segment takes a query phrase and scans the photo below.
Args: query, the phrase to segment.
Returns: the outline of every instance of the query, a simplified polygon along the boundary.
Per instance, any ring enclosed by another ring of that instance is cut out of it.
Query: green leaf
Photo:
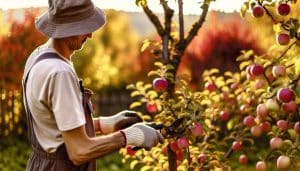
[[[300,57],[298,56],[299,57],[295,59],[295,71],[296,75],[300,75]]]
[[[156,91],[152,90],[151,90],[147,92],[148,97],[151,99],[153,99],[157,97],[158,95]]]
[[[241,62],[239,66],[240,70],[246,70],[244,69],[252,63],[253,62],[249,61],[243,61],[245,62]]]
[[[139,90],[143,88],[143,86],[144,82],[140,81],[139,80],[136,84],[137,89]]]
[[[219,69],[215,68],[214,68],[209,71],[210,75],[216,74],[219,73]]]
[[[153,119],[148,115],[143,115],[142,117],[144,121],[151,121]]]
[[[129,108],[132,109],[136,107],[141,106],[143,104],[140,102],[135,102],[131,103]]]
[[[232,72],[228,71],[227,70],[224,74],[224,76],[230,77],[234,77],[233,76]]]
[[[159,67],[162,68],[164,66],[163,63],[159,62],[155,62],[154,65]]]
[[[141,52],[145,51],[145,49],[147,49],[151,43],[148,39],[147,39],[143,41],[143,44],[141,48]]]
[[[134,91],[132,92],[131,92],[130,96],[133,97],[140,95],[141,95],[140,91]]]
[[[130,168],[132,171],[139,162],[138,160],[135,160],[131,161],[130,166]]]
[[[143,166],[140,171],[151,171],[152,169],[152,167],[150,166]]]
[[[241,61],[248,60],[254,53],[254,51],[253,50],[250,50],[246,51],[242,51],[243,54],[236,58],[236,61]]]
[[[144,84],[144,89],[147,90],[151,88],[152,88],[152,84],[146,84],[145,86]]]
[[[175,69],[173,65],[169,64],[167,64],[166,67],[167,70],[174,70]]]
[[[243,4],[240,10],[240,15],[243,19],[244,18],[247,11],[247,5],[245,4]]]
[[[130,84],[126,86],[126,89],[131,90],[137,89],[136,88],[134,84]]]
[[[151,76],[158,75],[160,74],[156,71],[152,71],[148,72],[147,76],[150,77]]]
[[[135,2],[137,6],[145,6],[147,4],[147,0],[136,0],[136,2]]]

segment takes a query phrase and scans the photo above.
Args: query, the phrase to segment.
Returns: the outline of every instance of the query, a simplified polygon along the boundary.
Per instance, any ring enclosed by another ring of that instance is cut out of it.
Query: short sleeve
[[[57,123],[58,129],[61,131],[67,131],[76,128],[85,124],[85,120],[84,111],[82,104],[82,94],[81,94],[77,78],[72,72],[65,71],[61,71],[53,75],[52,82],[51,80],[50,86],[52,90],[51,100],[53,113]]]

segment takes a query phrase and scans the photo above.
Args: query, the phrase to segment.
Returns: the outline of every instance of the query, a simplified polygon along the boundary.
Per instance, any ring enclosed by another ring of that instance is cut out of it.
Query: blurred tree
[[[25,126],[25,118],[22,114],[23,109],[22,106],[21,85],[21,81],[25,63],[27,58],[32,51],[39,45],[43,43],[47,39],[42,34],[35,29],[34,23],[34,19],[38,12],[40,11],[36,9],[29,9],[24,11],[24,16],[23,20],[18,20],[12,16],[14,11],[9,12],[8,16],[5,20],[10,22],[5,22],[3,16],[2,12],[0,16],[0,21],[4,23],[3,27],[0,28],[0,47],[1,51],[0,56],[0,98],[0,136],[6,136],[12,134],[19,135],[23,135],[24,130]]]
[[[238,15],[234,16],[227,17],[224,19],[218,19],[217,13],[212,12],[208,20],[207,24],[202,27],[199,31],[198,34],[187,48],[182,59],[179,69],[178,74],[186,74],[191,76],[191,86],[195,88],[198,86],[201,81],[202,73],[204,70],[212,68],[220,68],[220,74],[226,71],[239,71],[238,62],[236,62],[236,58],[241,54],[241,50],[246,50],[253,49],[255,53],[260,54],[264,51],[258,39],[258,35],[254,33],[252,28],[243,21]]]
[[[93,40],[89,40],[83,50],[75,54],[73,58],[74,66],[79,76],[83,78],[85,85],[95,91],[106,89],[118,89],[130,82],[134,74],[132,71],[133,65],[133,61],[137,58],[138,50],[137,43],[138,45],[138,34],[129,26],[129,20],[125,13],[112,10],[107,10],[106,13],[108,21],[104,27],[93,34]]]
[[[0,67],[1,68],[0,73],[0,77],[1,81],[0,84],[0,88],[4,88],[12,90],[16,90],[20,88],[21,83],[21,79],[25,63],[28,56],[37,46],[43,43],[47,39],[42,34],[35,29],[34,22],[35,17],[39,10],[35,9],[29,9],[24,11],[24,20],[20,21],[12,18],[7,19],[11,22],[10,27],[6,22],[5,27],[11,28],[7,34],[2,34],[0,41],[0,45],[1,49],[0,58],[1,62]]]

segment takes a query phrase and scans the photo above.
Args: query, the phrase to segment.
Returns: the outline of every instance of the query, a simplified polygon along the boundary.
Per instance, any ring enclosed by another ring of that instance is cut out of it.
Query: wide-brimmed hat
[[[49,0],[48,2],[49,6],[48,10],[37,19],[35,23],[37,29],[47,36],[51,38],[60,38],[73,36],[78,35],[82,35],[94,32],[95,31],[105,24],[105,15],[103,11],[92,3],[91,0]]]

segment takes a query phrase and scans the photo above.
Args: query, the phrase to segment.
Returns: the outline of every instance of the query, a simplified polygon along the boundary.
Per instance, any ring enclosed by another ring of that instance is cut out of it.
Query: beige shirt
[[[24,74],[24,77],[37,57],[46,52],[54,52],[60,55],[65,62],[60,59],[44,59],[34,65],[31,70],[27,81],[26,94],[29,107],[32,114],[34,131],[38,141],[44,150],[50,153],[55,152],[58,147],[64,142],[62,136],[61,131],[71,130],[85,124],[84,110],[82,106],[82,95],[80,91],[80,87],[78,82],[78,78],[71,62],[61,56],[51,45],[51,38],[49,41],[35,50],[29,57],[26,63]]]

